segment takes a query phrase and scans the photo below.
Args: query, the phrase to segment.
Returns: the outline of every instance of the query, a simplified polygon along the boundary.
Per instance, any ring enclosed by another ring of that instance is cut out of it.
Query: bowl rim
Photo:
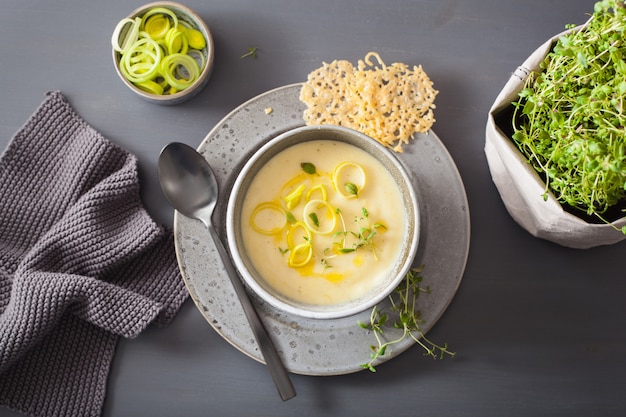
[[[214,56],[214,43],[211,31],[206,23],[197,12],[187,6],[177,2],[171,1],[154,1],[136,8],[125,17],[132,19],[146,12],[150,9],[156,7],[161,7],[169,9],[175,13],[180,18],[181,11],[189,17],[194,22],[187,22],[197,24],[197,29],[201,31],[205,37],[206,43],[206,63],[197,80],[187,88],[171,95],[160,95],[150,93],[139,88],[129,81],[123,76],[119,67],[119,52],[111,48],[114,67],[117,74],[124,84],[139,96],[151,102],[166,103],[180,102],[182,100],[191,98],[197,94],[206,84],[213,70]]]
[[[411,267],[416,256],[420,235],[420,211],[417,196],[410,176],[400,160],[386,147],[379,142],[361,132],[347,127],[331,125],[297,126],[270,139],[252,153],[238,174],[231,189],[226,208],[226,227],[228,248],[236,270],[249,289],[264,301],[281,311],[307,318],[318,319],[336,319],[351,316],[362,312],[381,302],[397,287]],[[243,257],[238,249],[240,240],[237,224],[240,210],[236,210],[238,201],[246,191],[243,187],[249,179],[250,172],[267,153],[270,159],[286,149],[299,143],[325,139],[316,137],[297,140],[297,137],[310,131],[335,132],[343,134],[343,138],[332,138],[327,140],[344,142],[354,146],[360,141],[365,141],[376,149],[377,153],[374,157],[379,160],[378,155],[388,160],[406,184],[403,194],[411,201],[411,210],[407,210],[407,223],[411,225],[409,232],[413,232],[405,240],[402,251],[404,261],[398,269],[397,275],[384,286],[379,293],[370,295],[371,291],[363,302],[354,304],[347,303],[335,309],[309,307],[296,303],[291,303],[265,289],[247,268]],[[285,141],[289,144],[280,147]]]

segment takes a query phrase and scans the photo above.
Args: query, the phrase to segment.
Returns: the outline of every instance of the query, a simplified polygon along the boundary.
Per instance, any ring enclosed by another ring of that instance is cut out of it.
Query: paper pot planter
[[[510,137],[513,131],[512,124],[513,101],[517,101],[518,95],[530,73],[538,69],[541,62],[550,51],[557,39],[569,31],[565,31],[548,40],[530,55],[523,64],[516,69],[496,99],[489,112],[486,133],[485,151],[492,178],[508,212],[518,224],[534,236],[568,247],[583,249],[603,245],[613,244],[626,238],[624,234],[612,227],[620,228],[626,224],[626,217],[613,222],[613,226],[608,224],[590,222],[565,210],[552,194],[548,194],[548,199],[544,201],[545,184],[543,180],[527,161]],[[570,30],[580,30],[582,26]]]

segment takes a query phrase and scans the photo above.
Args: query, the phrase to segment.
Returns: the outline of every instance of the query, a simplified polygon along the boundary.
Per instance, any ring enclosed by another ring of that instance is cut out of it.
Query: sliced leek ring
[[[149,34],[152,39],[157,40],[164,38],[165,36],[171,28],[171,22],[170,18],[166,15],[162,14],[154,14],[146,18],[144,16],[143,23],[143,30]]]
[[[143,82],[139,82],[135,83],[136,86],[142,90],[147,92],[151,94],[162,95],[164,91],[163,86],[160,84],[154,81],[150,80],[147,80]]]
[[[170,86],[179,90],[183,90],[190,86],[200,75],[200,69],[195,61],[191,56],[183,54],[166,55],[162,60],[161,63],[160,73]]]
[[[288,210],[292,210],[295,207],[300,203],[303,193],[306,188],[304,184],[301,184],[283,198]]]
[[[120,65],[120,69],[123,75],[130,81],[134,83],[139,83],[154,79],[158,74],[163,53],[159,45],[153,40],[147,36],[143,36],[141,31],[139,40],[132,45],[121,58]]]
[[[256,231],[262,234],[267,235],[275,235],[281,232],[285,227],[287,223],[287,218],[285,210],[279,205],[271,202],[265,202],[267,203],[262,203],[255,207],[255,208],[251,214],[250,221],[251,227]],[[282,217],[284,219],[282,224],[279,224],[272,228],[264,228],[258,225],[256,221],[257,216],[263,211],[267,211],[279,213]]]
[[[362,166],[353,162],[342,162],[333,169],[332,180],[336,191],[345,198],[356,198],[358,194],[348,192],[345,188],[347,182],[355,184],[359,192],[365,188],[366,184],[366,173]],[[347,175],[348,170],[352,170],[357,172],[359,178],[349,181],[342,181],[343,177]]]
[[[337,223],[337,216],[333,207],[326,201],[319,199],[313,199],[306,204],[303,210],[303,221],[308,229],[313,233],[316,234],[326,235],[331,233],[335,230]],[[314,225],[312,218],[313,213],[319,221],[319,225]],[[320,209],[325,209],[322,217],[317,214]]]
[[[328,195],[325,184],[317,184],[309,189],[305,197],[305,198],[307,202],[311,200],[314,193],[318,192],[321,194],[321,198],[318,198],[324,201],[328,201]]]
[[[295,268],[302,267],[306,265],[311,261],[313,253],[312,247],[310,243],[303,243],[295,246],[290,252],[288,260],[289,267]]]
[[[290,226],[289,230],[288,230],[286,238],[287,242],[287,246],[291,251],[297,246],[294,241],[294,237],[299,229],[303,229],[305,240],[310,243],[312,238],[311,233],[307,226],[303,222],[299,221]]]
[[[113,49],[123,55],[137,40],[141,22],[141,18],[138,17],[134,19],[126,18],[121,20],[116,26],[112,35],[111,41]],[[120,44],[120,38],[123,30],[127,27],[124,38]]]
[[[205,56],[200,50],[194,49],[189,49],[186,53],[194,59],[201,70],[206,64],[206,60]]]
[[[295,176],[286,182],[282,187],[281,191],[281,195],[289,193],[295,188],[302,184],[306,187],[312,183],[310,176],[304,173],[302,173]]]
[[[187,37],[184,32],[176,28],[170,28],[165,35],[165,46],[166,44],[168,54],[186,54],[189,46]]]
[[[160,14],[166,16],[170,18],[172,22],[171,27],[175,28],[178,27],[178,18],[176,14],[171,10],[164,7],[153,7],[143,14],[142,19],[141,25],[141,29],[144,30],[147,23],[151,16]]]
[[[188,39],[189,47],[198,50],[200,50],[206,47],[206,40],[203,34],[199,30],[193,29],[187,29],[185,32],[187,39]]]

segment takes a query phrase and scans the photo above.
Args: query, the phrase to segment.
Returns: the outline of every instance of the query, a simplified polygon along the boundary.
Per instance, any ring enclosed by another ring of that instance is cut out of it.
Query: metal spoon
[[[158,163],[158,173],[161,186],[166,197],[172,206],[183,215],[200,220],[204,223],[214,241],[222,261],[251,327],[261,352],[265,360],[278,391],[283,401],[293,398],[296,394],[287,372],[277,352],[275,347],[248,296],[212,223],[212,216],[218,197],[218,187],[216,179],[207,161],[193,148],[185,144],[174,142],[165,146],[161,152]]]

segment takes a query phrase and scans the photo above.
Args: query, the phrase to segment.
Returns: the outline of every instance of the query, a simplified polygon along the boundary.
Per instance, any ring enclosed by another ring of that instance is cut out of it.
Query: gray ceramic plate
[[[398,156],[409,172],[421,206],[421,235],[414,266],[425,265],[423,285],[430,285],[431,293],[420,295],[419,308],[425,321],[422,330],[427,331],[437,322],[453,298],[462,278],[469,250],[470,232],[469,208],[463,184],[453,160],[433,131],[417,136]],[[214,219],[215,225],[225,243],[225,215],[229,191],[246,158],[268,140],[287,130],[304,125],[302,117],[305,105],[299,101],[300,84],[293,84],[267,92],[243,104],[228,115],[212,129],[198,148],[212,166],[217,176],[221,192]],[[362,369],[360,365],[370,360],[369,346],[375,342],[373,335],[359,327],[358,321],[368,321],[370,311],[340,319],[318,320],[291,315],[277,310],[253,296],[253,300],[289,371],[307,375],[334,375],[354,372]],[[174,219],[176,251],[183,277],[192,298],[205,318],[222,337],[242,352],[256,360],[264,362],[215,248],[202,223],[176,213]],[[384,360],[389,360],[415,344],[408,338],[386,353]],[[384,334],[391,339],[397,337],[397,330],[390,328]],[[388,309],[389,305],[385,300],[378,307]]]

